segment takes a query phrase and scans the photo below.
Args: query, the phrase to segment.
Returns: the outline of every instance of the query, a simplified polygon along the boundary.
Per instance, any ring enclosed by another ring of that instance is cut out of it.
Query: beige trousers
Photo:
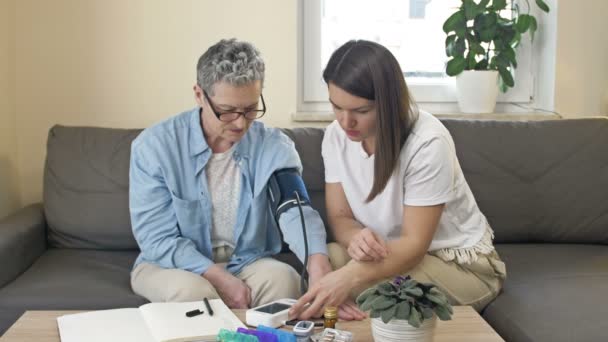
[[[405,274],[420,282],[432,282],[443,291],[452,305],[470,305],[479,312],[499,294],[506,275],[505,266],[495,251],[489,255],[478,255],[478,260],[470,264],[459,264],[453,261],[447,262],[430,253],[425,256],[420,264]],[[334,270],[347,264],[351,259],[346,250],[337,243],[329,243],[328,248],[330,261]],[[372,283],[359,288],[355,289],[351,295],[356,297],[367,288],[376,284]]]
[[[199,301],[206,297],[210,299],[220,297],[215,288],[201,275],[179,269],[166,269],[150,263],[140,263],[131,274],[131,284],[134,292],[152,302],[176,302]],[[292,267],[280,261],[270,258],[262,258],[247,266],[236,276],[250,287],[252,300],[251,307],[258,306],[282,298],[297,298],[301,295],[300,288],[300,277]],[[219,247],[214,250],[214,260],[221,264],[227,261],[231,252],[227,252],[227,248]]]

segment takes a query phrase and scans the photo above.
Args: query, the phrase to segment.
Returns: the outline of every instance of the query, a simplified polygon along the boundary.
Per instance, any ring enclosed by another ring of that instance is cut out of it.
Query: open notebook
[[[66,315],[57,318],[61,342],[109,342],[177,342],[200,341],[214,341],[221,328],[235,330],[245,326],[227,306],[219,299],[208,300],[214,312],[213,316],[209,315],[202,301],[198,302],[174,303],[149,303],[136,308],[106,310]],[[196,309],[202,310],[204,314],[192,317],[186,317],[185,313]]]

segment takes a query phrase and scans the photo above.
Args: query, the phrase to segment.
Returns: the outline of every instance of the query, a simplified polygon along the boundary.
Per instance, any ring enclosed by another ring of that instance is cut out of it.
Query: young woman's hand
[[[388,254],[388,249],[383,238],[381,237],[369,228],[365,228],[351,238],[347,251],[349,255],[353,260],[360,261],[382,261]]]
[[[344,272],[344,268],[326,274],[323,278],[322,278],[311,286],[308,291],[299,299],[297,303],[293,305],[289,312],[289,318],[298,318],[304,320],[320,316],[326,306],[334,306],[338,307],[347,302],[350,293],[353,287],[353,282],[348,273]],[[353,318],[359,317],[358,314],[363,314],[355,307],[349,306],[345,306],[343,312],[350,312]]]

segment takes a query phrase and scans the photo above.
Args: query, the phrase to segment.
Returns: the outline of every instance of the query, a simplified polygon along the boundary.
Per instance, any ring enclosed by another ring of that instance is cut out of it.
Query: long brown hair
[[[362,40],[351,40],[340,47],[333,53],[323,73],[323,79],[329,86],[330,82],[349,93],[375,102],[376,110],[376,138],[374,168],[374,182],[366,201],[370,202],[384,190],[390,178],[397,168],[401,149],[410,133],[417,117],[417,112],[411,98],[399,63],[390,51],[378,43]]]

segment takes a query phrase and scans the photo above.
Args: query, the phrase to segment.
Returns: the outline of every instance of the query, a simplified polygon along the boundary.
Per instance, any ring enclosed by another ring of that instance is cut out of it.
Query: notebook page
[[[61,342],[106,342],[110,341],[115,342],[153,342],[154,340],[147,328],[145,321],[137,308],[120,309],[96,311],[84,313],[66,315],[58,317],[57,319]]]
[[[157,342],[181,342],[212,339],[213,341],[221,328],[235,331],[237,328],[245,326],[227,306],[223,302],[221,299],[213,299],[208,301],[214,312],[213,316],[209,315],[203,301],[179,303],[151,303],[141,306],[140,310],[149,330]],[[186,317],[185,313],[196,309],[204,311],[204,314],[192,317]]]

